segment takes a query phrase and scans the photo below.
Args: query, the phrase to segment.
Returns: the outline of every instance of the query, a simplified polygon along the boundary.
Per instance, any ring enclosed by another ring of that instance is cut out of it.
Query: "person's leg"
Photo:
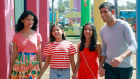
[[[119,70],[118,68],[114,68],[110,65],[106,63],[104,64],[105,72],[105,79],[120,79],[118,78],[119,76],[118,74]]]
[[[60,69],[59,76],[59,78],[57,79],[70,79],[70,69]]]
[[[131,79],[133,72],[133,67],[128,67],[130,68],[120,68],[120,79]]]
[[[56,69],[50,68],[50,74],[49,79],[58,79],[58,75],[57,72],[58,74],[58,69]]]

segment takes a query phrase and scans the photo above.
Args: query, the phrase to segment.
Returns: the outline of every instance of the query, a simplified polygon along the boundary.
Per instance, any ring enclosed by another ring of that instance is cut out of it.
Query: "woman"
[[[38,22],[37,18],[36,18],[35,14],[34,14],[30,11],[26,11],[24,12],[23,12],[18,21],[17,25],[15,26],[16,30],[15,28],[16,33],[13,38],[12,43],[13,41],[13,53],[11,61],[11,71],[10,75],[11,79],[37,79],[39,78],[39,74],[42,67],[42,62],[41,53],[40,49],[41,51],[41,43],[42,39],[40,34],[35,30],[37,30],[37,26],[36,26]]]
[[[72,77],[72,79],[76,79],[77,72],[78,72],[78,76],[77,79],[98,79],[98,65],[101,52],[101,47],[99,43],[97,42],[97,38],[96,29],[94,25],[90,23],[86,23],[83,27],[83,28],[81,36],[81,42],[77,44],[77,49],[78,55],[77,62],[74,74]]]

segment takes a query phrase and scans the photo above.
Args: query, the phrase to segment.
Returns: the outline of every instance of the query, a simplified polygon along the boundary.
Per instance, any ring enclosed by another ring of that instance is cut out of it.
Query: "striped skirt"
[[[39,65],[39,61],[37,57],[36,53],[24,53],[26,52],[22,53],[24,52],[19,52],[18,56],[17,57],[13,66],[13,69],[11,73],[11,79],[38,79],[39,77],[40,70]]]

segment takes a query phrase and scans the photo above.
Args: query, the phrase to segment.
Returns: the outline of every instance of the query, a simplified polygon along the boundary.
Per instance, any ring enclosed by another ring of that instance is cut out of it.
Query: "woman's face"
[[[33,26],[34,22],[34,16],[30,15],[27,16],[27,17],[22,20],[23,25],[24,23],[24,28],[31,28]]]
[[[84,34],[85,38],[91,38],[92,37],[93,31],[90,25],[86,25],[84,29]]]
[[[58,39],[62,39],[62,34],[65,32],[59,28],[60,27],[54,26],[52,30],[52,34],[55,38],[57,40]]]

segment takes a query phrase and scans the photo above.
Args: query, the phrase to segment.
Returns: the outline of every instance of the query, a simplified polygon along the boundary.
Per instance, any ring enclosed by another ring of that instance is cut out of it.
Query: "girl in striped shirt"
[[[45,70],[48,68],[48,67],[50,63],[50,75],[49,79],[70,79],[70,62],[71,64],[72,69],[73,73],[75,69],[74,54],[76,53],[76,49],[75,48],[71,42],[67,41],[66,40],[64,33],[64,29],[63,31],[61,24],[55,24],[51,27],[50,38],[50,43],[46,45],[45,49],[44,50],[44,55],[47,56],[46,59],[45,63],[42,70],[40,74],[40,78],[41,77]]]

